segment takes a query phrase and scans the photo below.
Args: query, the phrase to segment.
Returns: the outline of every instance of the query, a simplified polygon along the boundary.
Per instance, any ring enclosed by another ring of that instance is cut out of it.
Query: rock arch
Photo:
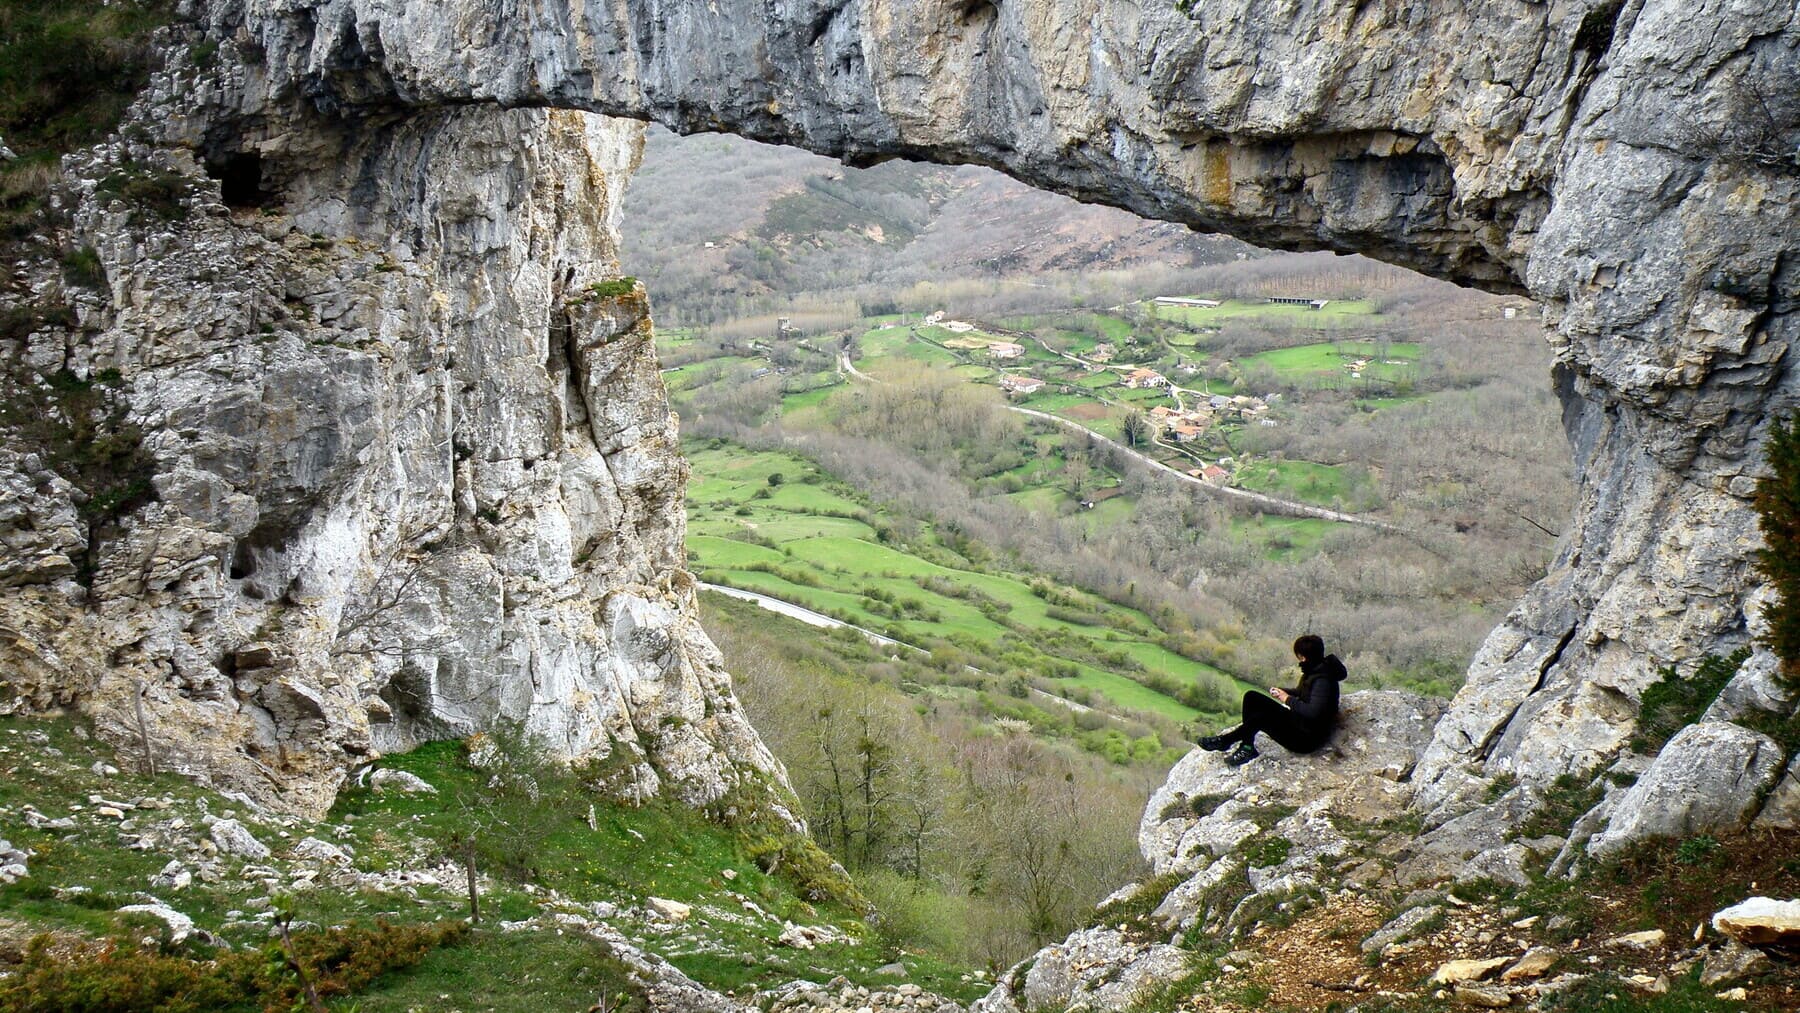
[[[537,5],[529,13],[489,0],[444,4],[332,0],[296,10],[268,3],[214,3],[212,19],[263,53],[270,87],[344,119],[462,103],[575,108],[793,144],[862,164],[898,156],[990,165],[1040,187],[1280,248],[1357,251],[1476,287],[1529,293],[1541,306],[1581,485],[1578,511],[1550,571],[1485,643],[1421,770],[1447,794],[1470,772],[1512,770],[1535,780],[1594,767],[1621,746],[1637,696],[1661,667],[1746,641],[1757,529],[1748,507],[1765,422],[1800,402],[1788,351],[1800,330],[1800,99],[1800,30],[1792,4],[1768,0],[1694,4],[1669,0],[1447,5],[1358,0],[1103,2],[1099,0],[827,0]]]

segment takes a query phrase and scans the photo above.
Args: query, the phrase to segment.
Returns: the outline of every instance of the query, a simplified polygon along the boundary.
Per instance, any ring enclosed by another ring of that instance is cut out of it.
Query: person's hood
[[[1335,653],[1317,661],[1301,662],[1302,672],[1309,676],[1327,675],[1340,682],[1347,678],[1347,670]]]

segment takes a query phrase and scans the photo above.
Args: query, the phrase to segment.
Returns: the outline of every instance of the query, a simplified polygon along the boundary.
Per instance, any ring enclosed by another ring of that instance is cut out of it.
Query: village
[[[1279,450],[1281,427],[1301,425],[1322,407],[1349,404],[1373,412],[1424,397],[1418,386],[1419,344],[1387,338],[1383,318],[1370,301],[1349,295],[1329,299],[1302,293],[1252,298],[1158,295],[1096,310],[1027,315],[961,315],[951,308],[867,317],[851,327],[812,332],[780,316],[761,335],[713,341],[711,354],[685,335],[659,335],[659,343],[678,363],[664,372],[673,390],[715,391],[698,402],[738,405],[747,397],[776,397],[771,406],[786,423],[816,425],[836,411],[830,404],[907,370],[939,371],[1000,392],[1008,408],[1027,416],[1034,446],[1025,449],[1026,463],[989,477],[995,490],[1036,511],[1092,513],[1096,523],[1110,524],[1135,509],[1119,468],[1065,469],[1074,442],[1081,446],[1106,445],[1187,480],[1242,496],[1272,497],[1329,511],[1354,511],[1374,497],[1371,474],[1340,462],[1292,459]],[[1318,540],[1329,527],[1315,525],[1269,534],[1281,551]]]
[[[1281,392],[1243,393],[1241,380],[1220,380],[1219,371],[1231,369],[1230,361],[1220,362],[1205,377],[1199,363],[1205,357],[1156,346],[1154,341],[1136,333],[1058,349],[1034,334],[1001,334],[1004,329],[951,318],[942,310],[926,314],[912,330],[916,337],[939,344],[968,366],[991,365],[994,382],[1014,405],[1044,410],[1069,419],[1096,434],[1145,451],[1190,477],[1214,484],[1231,484],[1239,455],[1231,448],[1230,434],[1249,424],[1271,428],[1281,424],[1273,409],[1285,399]],[[1160,295],[1147,301],[1153,311],[1202,312],[1224,309],[1226,300]],[[1339,353],[1338,371],[1349,380],[1361,380],[1376,358],[1355,349]],[[1310,297],[1266,297],[1260,305],[1322,312],[1333,301]],[[1191,320],[1195,334],[1217,333],[1220,328]],[[1382,364],[1389,367],[1412,366],[1410,359],[1388,358]],[[1116,418],[1095,418],[1095,405],[1109,410]],[[1226,453],[1209,455],[1202,447],[1221,444]],[[1160,362],[1169,351],[1177,352],[1171,364]],[[1089,496],[1080,505],[1091,508],[1095,501]],[[883,330],[905,326],[891,322]],[[1165,367],[1174,379],[1153,366]]]

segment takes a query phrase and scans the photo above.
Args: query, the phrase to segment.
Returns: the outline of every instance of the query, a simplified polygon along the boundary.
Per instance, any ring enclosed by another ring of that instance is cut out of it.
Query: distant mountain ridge
[[[1023,185],[990,169],[892,161],[861,170],[803,150],[767,145],[728,135],[679,135],[655,126],[647,134],[643,163],[627,193],[624,215],[630,225],[621,258],[662,304],[680,303],[686,293],[704,288],[758,295],[774,292],[820,292],[872,283],[898,286],[951,277],[1021,278],[1047,272],[1161,266],[1200,266],[1261,255],[1256,248],[1226,237],[1201,234],[1176,224],[1148,221],[1119,209],[1087,204]]]

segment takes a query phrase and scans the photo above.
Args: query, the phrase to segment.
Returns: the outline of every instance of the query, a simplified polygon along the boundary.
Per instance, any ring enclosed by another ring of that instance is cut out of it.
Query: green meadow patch
[[[1148,616],[1028,572],[970,562],[929,529],[910,545],[884,540],[883,513],[796,456],[723,444],[688,446],[693,473],[689,499],[689,564],[702,579],[767,594],[929,650],[952,646],[970,654],[970,664],[995,674],[1011,671],[1063,680],[1098,694],[1114,708],[1185,722],[1200,712],[1171,695],[1183,687],[1207,687],[1213,699],[1233,699],[1243,687],[1224,672],[1166,649]],[[1035,508],[1062,513],[1064,492],[1048,485],[1016,496]],[[1026,463],[1014,471],[1052,481],[1049,463]],[[1113,513],[1129,513],[1131,504],[1107,502]]]
[[[1406,378],[1415,369],[1421,346],[1404,342],[1338,341],[1315,343],[1265,352],[1243,358],[1239,366],[1263,365],[1273,370],[1284,380],[1290,382],[1310,380],[1325,386],[1350,386],[1360,379],[1390,382]],[[1359,362],[1366,363],[1362,369],[1352,369]]]

